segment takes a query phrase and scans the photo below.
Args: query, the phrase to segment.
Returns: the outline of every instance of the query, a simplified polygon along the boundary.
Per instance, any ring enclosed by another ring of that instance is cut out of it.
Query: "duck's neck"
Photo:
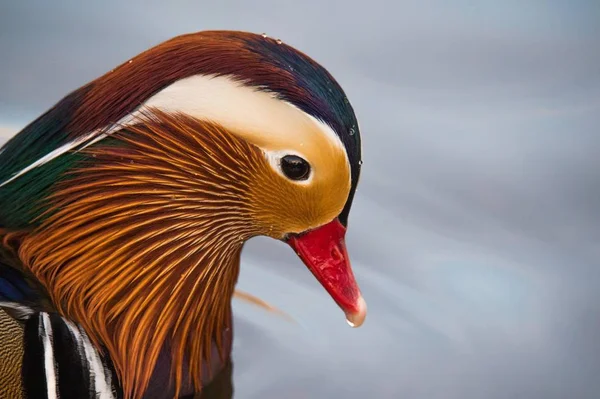
[[[177,387],[172,383],[171,372],[173,368],[171,343],[167,342],[161,351],[159,357],[143,399],[155,399],[169,397],[174,397],[177,390],[180,397],[190,397],[198,392],[189,373],[189,359],[185,359],[183,363],[183,379]],[[222,337],[219,345],[215,340],[210,347],[211,355],[210,359],[205,361],[202,366],[202,381],[204,386],[213,382],[216,377],[221,378],[221,374],[225,368],[231,362],[230,358],[233,341],[232,315],[230,312],[229,319],[229,327],[224,328],[222,332]]]
[[[114,135],[108,140],[86,150],[86,157],[65,179],[54,186],[48,209],[41,224],[24,239],[18,251],[22,262],[48,290],[56,307],[66,317],[79,323],[97,345],[105,347],[113,362],[126,398],[140,399],[144,393],[163,350],[170,354],[170,375],[177,390],[187,378],[197,390],[202,386],[203,365],[213,362],[212,347],[223,348],[223,334],[231,325],[231,300],[238,274],[242,243],[247,239],[260,233],[249,217],[251,210],[247,196],[251,184],[247,164],[262,157],[260,151],[213,126],[197,122],[191,127],[170,119],[163,123],[158,119]]]
[[[231,346],[231,300],[239,270],[241,243],[224,237],[212,238],[209,234],[202,243],[193,238],[145,243],[151,248],[139,246],[139,251],[115,246],[88,249],[89,262],[75,256],[78,251],[91,244],[84,236],[67,244],[54,243],[41,254],[39,245],[36,259],[29,259],[28,266],[48,289],[61,313],[82,325],[95,343],[106,348],[118,375],[126,397],[140,397],[149,387],[167,379],[176,394],[186,391],[199,391],[212,372],[218,370],[229,354]],[[32,254],[31,245],[54,242],[38,236],[24,243],[21,249]],[[51,258],[61,252],[70,262],[52,262]]]

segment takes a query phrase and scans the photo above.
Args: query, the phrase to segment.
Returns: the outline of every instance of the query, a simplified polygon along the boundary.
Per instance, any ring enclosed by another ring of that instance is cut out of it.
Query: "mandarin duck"
[[[244,242],[255,236],[267,236],[288,244],[341,308],[352,326],[362,325],[367,309],[354,277],[345,245],[346,226],[361,167],[361,145],[357,118],[342,88],[325,68],[295,48],[262,35],[231,31],[205,31],[176,37],[146,51],[66,96],[13,137],[0,149],[0,357],[0,396],[20,398],[163,398],[192,397],[227,365],[232,346],[232,304]]]

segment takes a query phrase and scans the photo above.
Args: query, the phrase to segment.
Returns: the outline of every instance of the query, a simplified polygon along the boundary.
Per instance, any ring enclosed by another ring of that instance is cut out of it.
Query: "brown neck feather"
[[[220,343],[223,330],[229,327],[232,297],[239,270],[242,242],[258,233],[252,224],[246,195],[253,169],[258,170],[263,159],[259,150],[218,127],[179,116],[175,118],[156,112],[152,118],[137,126],[129,128],[88,150],[86,159],[61,182],[57,183],[55,192],[50,199],[51,209],[40,227],[23,240],[18,253],[24,264],[46,287],[59,311],[82,325],[96,344],[104,346],[111,356],[127,398],[141,398],[147,386],[161,350],[167,342],[172,356],[172,375],[177,391],[183,379],[191,379],[197,391],[201,386],[202,365],[209,360],[212,342]],[[189,375],[182,375],[183,362],[188,361]]]

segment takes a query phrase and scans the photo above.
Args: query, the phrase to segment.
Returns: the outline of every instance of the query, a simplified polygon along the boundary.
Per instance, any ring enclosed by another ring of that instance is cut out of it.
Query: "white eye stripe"
[[[35,168],[43,165],[73,150],[77,151],[105,138],[120,128],[135,123],[140,117],[154,109],[169,113],[182,113],[198,119],[216,123],[263,149],[271,160],[270,152],[300,155],[312,165],[317,161],[306,153],[313,151],[317,142],[321,145],[325,143],[344,156],[349,164],[345,149],[340,139],[331,127],[299,109],[294,105],[278,98],[274,94],[246,86],[230,77],[218,76],[195,75],[175,82],[154,95],[134,111],[112,125],[86,134],[53,150],[16,173],[7,180],[0,182],[0,188]]]

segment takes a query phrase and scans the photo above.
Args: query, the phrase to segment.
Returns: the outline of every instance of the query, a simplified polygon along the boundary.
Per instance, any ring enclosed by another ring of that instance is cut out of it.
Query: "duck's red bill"
[[[366,316],[366,304],[361,294],[352,271],[345,243],[346,228],[336,219],[331,222],[316,229],[303,234],[290,237],[287,242],[294,250],[317,279],[346,314],[346,319],[351,326],[358,327],[363,323]]]

